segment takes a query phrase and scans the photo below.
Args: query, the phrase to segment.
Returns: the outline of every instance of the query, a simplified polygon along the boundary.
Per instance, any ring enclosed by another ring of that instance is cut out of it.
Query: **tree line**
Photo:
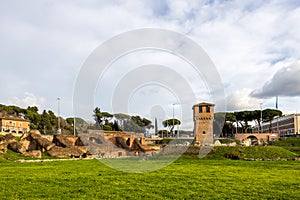
[[[271,132],[272,130],[272,120],[276,117],[282,116],[282,111],[274,109],[267,109],[263,110],[254,110],[250,111],[248,110],[244,111],[240,111],[223,113],[215,113],[215,120],[219,120],[217,119],[224,116],[225,113],[225,122],[223,127],[222,130],[223,137],[232,135],[236,133],[251,133],[252,131],[252,126],[248,124],[253,121],[259,128],[259,130],[263,130],[261,128],[262,122],[269,122],[269,126],[268,131]]]
[[[261,110],[256,110],[248,111],[250,110],[222,113],[215,113],[214,130],[216,126],[220,131],[223,137],[229,137],[236,133],[252,133],[251,121],[256,123],[261,131],[261,126],[262,122],[270,122],[268,130],[270,133],[272,130],[272,120],[278,116],[282,116],[282,112],[280,110],[270,109],[266,109],[261,112]],[[80,127],[84,130],[89,129],[98,129],[110,131],[124,131],[140,133],[148,133],[150,129],[155,127],[149,119],[137,115],[133,116],[121,113],[113,114],[101,111],[99,107],[96,107],[93,111],[93,115],[95,122],[93,125],[80,118],[76,118],[76,128]],[[21,117],[30,121],[30,129],[37,129],[43,134],[55,134],[58,128],[58,119],[52,110],[44,110],[40,114],[37,106],[29,106],[25,109],[17,106],[8,106],[0,104],[0,114],[3,116],[11,115]],[[163,127],[167,128],[169,130],[156,130],[156,133],[161,137],[167,137],[171,135],[173,136],[177,134],[174,129],[176,125],[180,125],[181,121],[178,119],[167,119],[162,122]],[[67,119],[60,118],[60,125],[64,134],[73,134],[74,118],[65,118]],[[224,117],[225,114],[225,123],[219,125],[216,123],[218,119]],[[261,115],[262,113],[262,121],[261,119]]]
[[[125,131],[139,133],[149,133],[150,129],[154,128],[154,125],[152,125],[152,121],[146,118],[137,115],[135,116],[129,116],[131,115],[121,113],[113,114],[103,111],[98,107],[96,107],[93,112],[95,112],[93,116],[96,123],[95,122],[94,128],[97,129],[105,130],[110,131]],[[175,125],[180,125],[180,122],[181,123],[179,119],[167,119],[162,122],[163,127],[165,127],[169,129],[170,130],[161,130],[157,133],[161,135],[161,136],[171,134],[169,133],[173,133],[174,136],[174,129]]]
[[[146,118],[137,115],[133,116],[126,114],[120,113],[114,114],[108,113],[110,112],[101,111],[99,107],[96,107],[93,111],[93,117],[96,123],[91,124],[80,118],[76,118],[76,129],[82,131],[80,130],[94,129],[112,131],[125,131],[139,133],[149,133],[150,129],[154,128],[154,126],[150,120]],[[30,121],[30,129],[34,129],[38,130],[43,134],[56,134],[58,127],[58,118],[53,111],[49,110],[43,110],[40,114],[37,106],[29,106],[26,108],[22,108],[17,106],[11,105],[8,106],[0,104],[0,115],[5,116],[11,116],[20,117]],[[163,126],[170,130],[161,130],[157,132],[163,136],[170,135],[170,133],[174,133],[174,127],[182,122],[177,119],[168,119],[162,122]],[[72,117],[64,119],[60,116],[60,127],[64,134],[73,134],[74,118]]]
[[[8,106],[0,104],[0,112],[2,116],[11,116],[20,117],[30,121],[30,129],[34,129],[38,130],[43,134],[55,134],[58,128],[58,119],[54,112],[50,110],[43,110],[41,114],[37,106],[29,106],[25,109],[26,108],[21,108],[17,106],[10,105]],[[70,119],[68,117],[65,121],[63,118],[60,118],[61,128],[65,134],[72,134],[73,130],[72,123],[70,123]]]
[[[93,112],[95,112],[93,116],[95,121],[94,129],[98,129],[110,131],[124,131],[140,133],[146,133],[150,129],[154,127],[149,119],[143,118],[139,116],[132,116],[125,114],[121,113],[115,114],[108,113],[110,112],[101,111],[99,107],[96,107]]]

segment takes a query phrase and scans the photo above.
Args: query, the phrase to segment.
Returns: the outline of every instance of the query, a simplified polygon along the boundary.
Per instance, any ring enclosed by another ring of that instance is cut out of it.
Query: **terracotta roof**
[[[3,116],[1,117],[0,118],[1,119],[10,120],[19,121],[23,121],[30,122],[30,120],[27,120],[23,118],[14,116]]]

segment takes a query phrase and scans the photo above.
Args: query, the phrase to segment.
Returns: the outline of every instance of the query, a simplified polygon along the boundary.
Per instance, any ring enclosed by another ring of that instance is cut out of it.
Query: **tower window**
[[[206,134],[205,130],[204,132],[203,130],[203,134]]]
[[[199,113],[202,113],[203,112],[202,107],[203,106],[199,106]]]
[[[210,113],[210,107],[208,106],[206,106],[206,113]]]

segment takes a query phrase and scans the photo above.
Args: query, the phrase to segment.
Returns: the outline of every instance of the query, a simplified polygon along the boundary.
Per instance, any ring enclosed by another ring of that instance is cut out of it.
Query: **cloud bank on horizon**
[[[252,91],[250,95],[254,97],[261,98],[268,98],[276,96],[291,97],[293,97],[300,96],[300,62],[298,62],[286,67],[284,67],[278,70],[274,75],[271,80],[269,80],[264,84],[262,88]]]
[[[73,86],[82,64],[93,50],[103,42],[118,34],[135,29],[144,28],[163,28],[179,32],[191,38],[204,48],[215,64],[223,81],[225,91],[227,95],[227,110],[259,109],[259,103],[263,102],[264,107],[275,107],[275,96],[279,96],[280,101],[279,108],[285,113],[295,112],[300,104],[299,72],[300,48],[300,4],[299,0],[277,1],[247,1],[231,0],[227,1],[217,0],[213,1],[205,0],[201,1],[191,0],[187,1],[175,0],[149,0],[141,1],[137,0],[111,1],[53,1],[49,0],[41,1],[23,1],[13,0],[0,2],[0,69],[1,79],[5,86],[1,90],[0,104],[15,104],[20,106],[37,105],[42,109],[56,110],[56,98],[61,97],[61,112],[64,117],[73,116],[72,105]],[[206,90],[202,88],[198,90],[199,101],[206,100],[207,96]],[[165,55],[157,55],[157,62],[165,60]],[[171,105],[164,113],[169,116],[172,109]],[[97,106],[102,107],[101,98],[95,97],[100,102]],[[144,105],[137,105],[140,109],[141,114]],[[135,59],[144,59],[145,56],[140,56]],[[169,65],[175,65],[170,60]]]

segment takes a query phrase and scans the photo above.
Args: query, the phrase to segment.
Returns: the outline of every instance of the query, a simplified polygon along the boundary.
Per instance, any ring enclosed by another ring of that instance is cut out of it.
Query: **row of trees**
[[[127,131],[139,133],[145,133],[149,132],[150,129],[154,128],[151,121],[149,119],[140,117],[141,116],[131,116],[123,113],[113,114],[106,112],[102,112],[99,107],[96,107],[93,112],[95,112],[93,116],[96,123],[94,128],[111,131]],[[176,119],[168,119],[164,121],[163,120],[162,125],[165,127],[169,129],[169,131],[165,130],[169,133],[173,133],[173,132],[175,125],[179,125],[181,124],[180,120]],[[115,119],[112,121],[110,120]]]
[[[25,119],[30,120],[30,129],[35,129],[39,130],[42,134],[51,134],[56,133],[58,126],[58,119],[54,112],[50,110],[46,111],[45,109],[40,115],[38,107],[34,106],[30,107],[30,106],[26,108],[28,109],[21,108],[17,106],[9,106],[1,105],[0,103],[0,112],[3,116],[7,116],[9,115],[21,117]],[[61,127],[64,131],[66,133],[72,132],[72,125],[65,121],[65,120],[61,118]]]
[[[272,121],[275,117],[280,116],[282,116],[282,112],[280,110],[270,109],[265,109],[265,110],[241,111],[225,113],[225,119],[225,123],[222,129],[223,136],[230,135],[231,135],[237,132],[238,133],[248,133],[252,132],[252,127],[248,124],[251,122],[255,122],[256,125],[258,125],[260,131],[262,122],[270,122],[269,125],[269,130],[267,131],[271,132],[272,130]],[[216,113],[215,116],[217,122],[218,118],[223,117],[224,113]]]
[[[223,137],[226,136],[230,136],[236,133],[248,133],[252,132],[252,127],[251,125],[253,121],[259,128],[260,131],[262,122],[269,122],[269,128],[268,132],[272,132],[272,120],[276,117],[282,116],[282,112],[280,110],[270,109],[266,109],[262,111],[260,110],[252,110],[240,111],[224,113],[215,113],[214,128],[214,133],[221,133]],[[149,131],[149,129],[154,128],[151,121],[145,118],[138,116],[132,116],[125,114],[120,113],[118,114],[111,114],[107,112],[101,112],[100,108],[96,107],[94,111],[94,116],[96,123],[96,127],[104,130],[125,131],[130,131],[140,133],[145,133]],[[181,124],[181,120],[173,118],[175,119],[167,119],[162,122],[163,127],[168,128],[168,130],[157,130],[157,124],[156,127],[156,133],[161,136],[168,137],[171,133],[173,136],[177,134],[174,130],[175,126]],[[110,119],[114,119],[113,123]],[[225,117],[225,124],[224,121],[224,115]]]
[[[114,114],[114,115],[107,112],[102,112],[98,106],[94,110],[94,119],[96,123],[95,126],[96,130],[97,129],[112,131],[128,131],[140,133],[146,133],[149,129],[153,128],[152,122],[149,120],[145,118],[143,118],[139,116],[132,116],[120,113],[121,114]],[[111,122],[112,118],[114,118],[113,122]]]
[[[261,120],[261,110],[231,112],[225,113],[215,113],[214,129],[218,128],[222,132],[222,136],[229,136],[235,133],[248,133],[252,131],[250,123],[254,121],[259,127],[260,131],[262,122],[266,122],[270,122],[269,128],[268,132],[272,132],[272,120],[277,116],[282,116],[282,112],[280,110],[270,109],[266,109],[262,111],[262,121]],[[147,133],[150,129],[154,128],[150,120],[139,116],[132,116],[120,113],[118,114],[111,114],[107,112],[102,112],[97,106],[94,110],[94,118],[96,123],[92,126],[90,125],[82,119],[76,117],[76,127],[79,126],[85,129],[99,129],[113,131],[129,131],[139,133]],[[55,133],[58,127],[58,120],[53,111],[49,110],[45,110],[40,114],[38,109],[36,106],[30,107],[30,106],[26,109],[15,106],[6,106],[0,104],[0,113],[3,115],[13,115],[22,117],[31,121],[30,128],[39,130],[41,133],[48,134]],[[167,136],[170,134],[176,135],[174,127],[181,124],[180,120],[176,119],[168,119],[162,122],[163,127],[167,128],[169,130],[157,130],[157,121],[156,124],[156,132],[162,136]],[[65,120],[61,117],[61,127],[65,133],[73,133],[74,118],[68,118]],[[217,123],[225,116],[225,123]]]
[[[94,110],[94,118],[96,123],[92,125],[80,118],[76,118],[76,128],[81,130],[92,129],[99,129],[111,131],[129,131],[139,133],[148,133],[150,129],[154,128],[151,121],[149,119],[138,116],[132,116],[125,114],[120,113],[118,114],[111,114],[107,112],[102,112],[97,106]],[[50,110],[44,110],[40,114],[38,107],[34,106],[25,108],[21,108],[17,106],[8,106],[0,104],[0,115],[5,116],[12,115],[21,117],[25,119],[30,120],[30,129],[35,129],[39,130],[43,134],[53,134],[57,132],[58,126],[58,119],[54,112]],[[66,118],[66,120],[60,117],[60,126],[64,134],[73,134],[74,118]],[[165,128],[169,129],[164,131],[167,135],[171,133],[174,135],[174,126],[181,124],[180,120],[176,119],[168,119],[162,122],[162,124]]]

